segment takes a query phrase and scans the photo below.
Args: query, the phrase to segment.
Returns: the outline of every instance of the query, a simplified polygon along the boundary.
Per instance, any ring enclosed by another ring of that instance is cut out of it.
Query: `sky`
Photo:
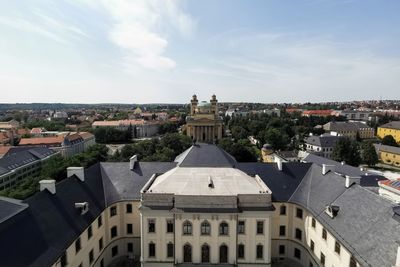
[[[0,0],[0,103],[60,102],[65,103],[187,103],[194,93],[201,100],[209,100],[212,94],[216,94],[220,102],[260,102],[264,103],[317,102],[381,99],[400,99],[400,1],[396,0],[159,0]]]

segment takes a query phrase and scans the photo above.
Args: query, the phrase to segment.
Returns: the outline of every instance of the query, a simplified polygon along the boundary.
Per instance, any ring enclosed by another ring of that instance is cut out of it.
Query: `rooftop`
[[[400,121],[394,121],[390,122],[380,126],[379,128],[384,128],[395,129],[400,130]]]

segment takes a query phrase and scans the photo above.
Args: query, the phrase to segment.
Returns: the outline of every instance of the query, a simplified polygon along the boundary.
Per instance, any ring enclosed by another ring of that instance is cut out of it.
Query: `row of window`
[[[210,246],[207,244],[203,244],[201,248],[201,263],[210,263]],[[228,245],[221,245],[219,248],[219,257],[220,255],[219,263],[228,263]],[[185,244],[183,248],[183,262],[192,262],[192,246],[189,244]],[[264,246],[259,243],[256,247],[256,259],[263,259],[264,250]],[[245,259],[245,247],[243,244],[239,244],[237,250],[237,255],[238,259]],[[148,253],[149,257],[156,257],[156,247],[155,243],[151,242],[148,247]],[[170,258],[174,257],[174,247],[173,243],[167,243],[167,257]]]
[[[116,206],[112,206],[111,208],[110,206],[110,217],[116,216],[117,214],[117,208]],[[125,208],[125,212],[128,214],[133,212],[133,209],[132,204],[126,204]]]
[[[211,235],[211,224],[207,221],[203,221],[200,226],[200,231],[201,235]],[[191,235],[193,232],[193,226],[191,222],[186,220],[183,224],[182,229],[183,235]],[[221,222],[219,226],[219,235],[229,235],[229,225],[225,222]],[[148,219],[148,233],[155,233],[156,229],[156,219]],[[238,221],[237,230],[237,234],[245,234],[245,221],[241,220],[242,221]],[[256,230],[256,234],[264,234],[264,221],[257,221]],[[166,221],[167,225],[166,230],[167,228],[167,233],[173,233],[174,229],[174,220],[170,219]]]
[[[295,216],[300,219],[303,219],[303,210],[300,208],[296,208],[296,211]],[[285,207],[285,205],[281,205],[280,208],[280,215],[287,215],[286,205]]]

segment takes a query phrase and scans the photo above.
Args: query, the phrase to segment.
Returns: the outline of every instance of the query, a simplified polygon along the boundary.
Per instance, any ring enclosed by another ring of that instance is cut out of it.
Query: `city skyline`
[[[398,87],[400,79],[399,19],[397,15],[400,5],[397,1],[370,1],[342,0],[338,1],[312,0],[297,1],[289,4],[276,1],[237,1],[234,5],[229,1],[111,1],[73,0],[56,1],[38,0],[27,3],[16,1],[0,3],[0,31],[3,41],[0,45],[0,59],[2,63],[0,86],[7,93],[0,98],[1,103],[30,103],[34,102],[83,103],[186,103],[188,95],[197,94],[200,100],[208,100],[212,94],[216,94],[221,102],[262,102],[266,103],[301,102],[321,102],[378,99],[399,99]]]

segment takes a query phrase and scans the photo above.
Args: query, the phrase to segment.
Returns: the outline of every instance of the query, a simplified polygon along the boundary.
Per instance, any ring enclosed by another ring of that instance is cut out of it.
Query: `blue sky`
[[[281,102],[308,102],[377,99],[400,99],[400,0],[290,0],[280,1],[256,0],[188,0],[184,1],[160,0],[29,0],[0,1],[0,59],[1,65],[0,78],[1,102],[126,103],[187,103],[193,93],[206,100],[215,93],[220,101]]]

